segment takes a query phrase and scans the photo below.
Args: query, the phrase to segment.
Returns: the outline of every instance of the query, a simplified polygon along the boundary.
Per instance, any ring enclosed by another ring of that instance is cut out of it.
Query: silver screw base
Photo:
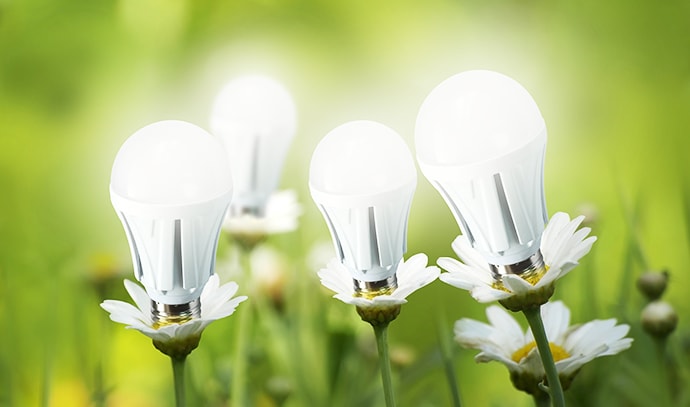
[[[257,218],[261,218],[265,216],[265,208],[258,206],[252,206],[232,205],[232,203],[229,209],[229,213],[231,217],[240,217],[244,215],[249,215]]]
[[[506,265],[496,265],[490,264],[490,268],[495,279],[500,280],[501,276],[508,274],[514,274],[521,275],[527,273],[536,272],[544,269],[545,265],[543,257],[539,249],[537,252],[528,258],[518,263]]]
[[[380,295],[389,294],[397,288],[397,278],[394,273],[392,276],[386,279],[377,281],[367,282],[354,279],[353,280],[355,295],[370,298]]]
[[[151,302],[151,316],[155,327],[157,327],[174,324],[180,324],[195,318],[201,318],[201,306],[200,299],[198,298],[188,303],[178,304],[166,304],[157,302],[153,300]]]

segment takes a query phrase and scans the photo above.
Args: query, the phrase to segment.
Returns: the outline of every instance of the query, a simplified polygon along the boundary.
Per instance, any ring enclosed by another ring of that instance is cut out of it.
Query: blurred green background
[[[259,405],[275,405],[265,384],[279,375],[291,384],[291,372],[301,369],[306,378],[326,373],[315,368],[322,360],[341,361],[351,382],[338,380],[317,392],[332,405],[355,405],[343,388],[379,391],[376,358],[361,351],[374,336],[350,308],[318,288],[313,248],[330,242],[328,232],[307,191],[308,165],[314,147],[329,130],[351,119],[376,119],[398,131],[412,148],[416,111],[430,90],[448,76],[467,69],[493,69],[515,78],[529,90],[540,107],[549,131],[545,180],[549,212],[589,213],[597,243],[582,265],[560,282],[555,295],[571,306],[574,322],[613,317],[632,324],[636,342],[627,353],[593,362],[575,383],[570,395],[622,405],[646,405],[643,400],[660,400],[644,374],[656,377],[650,342],[639,330],[638,315],[643,303],[633,281],[645,269],[669,269],[672,281],[665,299],[675,306],[681,322],[672,340],[682,358],[690,344],[688,286],[690,203],[690,1],[599,1],[555,2],[479,0],[376,1],[274,0],[220,1],[198,0],[0,0],[0,405],[15,406],[163,406],[172,403],[169,363],[143,336],[110,322],[98,305],[105,298],[127,299],[120,280],[132,277],[127,241],[109,201],[108,187],[111,164],[121,143],[141,126],[163,119],[186,120],[207,128],[212,99],[224,82],[246,73],[265,73],[281,81],[293,94],[299,109],[299,128],[282,177],[281,188],[296,189],[304,208],[299,231],[269,238],[263,245],[273,250],[287,270],[286,286],[312,289],[287,291],[286,301],[301,304],[272,322],[266,316],[268,335],[261,344],[267,348],[284,341],[320,342],[302,366],[280,365],[260,350],[253,379]],[[464,316],[484,320],[484,306],[474,302],[467,293],[437,282],[412,296],[390,331],[391,344],[406,356],[398,370],[401,405],[449,406],[449,391],[439,358],[437,324],[451,332],[453,321]],[[211,325],[190,361],[192,396],[208,405],[223,405],[228,387],[226,361],[233,358],[233,318]],[[421,175],[410,218],[408,255],[424,251],[432,259],[452,255],[450,244],[459,231],[440,197]],[[452,347],[462,398],[471,406],[531,405],[530,397],[512,390],[506,369],[497,364],[475,365],[471,351]],[[218,257],[231,264],[238,252],[224,236]],[[292,405],[312,405],[295,384]],[[312,385],[328,381],[316,376]],[[271,330],[273,322],[287,328]]]

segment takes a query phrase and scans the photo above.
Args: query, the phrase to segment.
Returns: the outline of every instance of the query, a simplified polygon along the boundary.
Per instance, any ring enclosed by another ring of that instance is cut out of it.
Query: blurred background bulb
[[[407,223],[410,207],[416,184],[416,170],[413,158],[407,146],[397,133],[384,125],[371,121],[352,121],[344,124],[329,132],[318,144],[313,154],[310,167],[310,189],[313,198],[323,215],[330,230],[338,257],[351,273],[358,291],[367,291],[396,285],[395,272],[406,250]]]
[[[152,301],[154,320],[184,316],[197,316],[200,310],[199,297],[203,287],[214,270],[216,249],[221,224],[231,200],[232,182],[229,160],[220,140],[193,124],[172,120],[153,123],[140,129],[127,139],[118,152],[112,168],[110,190],[112,203],[125,229],[131,250],[136,278],[143,284]]]
[[[506,272],[520,273],[542,262],[539,246],[547,215],[544,197],[543,174],[546,134],[545,123],[533,98],[518,82],[504,75],[492,71],[476,70],[460,73],[449,78],[433,89],[421,106],[416,122],[415,139],[418,161],[425,176],[441,194],[455,217],[462,232],[499,274]]]
[[[247,213],[263,217],[267,200],[278,184],[284,160],[296,130],[296,107],[291,95],[281,84],[270,78],[257,75],[238,77],[225,85],[217,96],[212,109],[211,120],[211,131],[222,139],[230,156],[235,190],[231,211],[233,215]]]

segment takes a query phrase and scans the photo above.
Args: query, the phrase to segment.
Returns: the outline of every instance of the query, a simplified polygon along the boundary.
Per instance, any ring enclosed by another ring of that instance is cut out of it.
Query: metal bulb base
[[[496,265],[490,264],[490,268],[492,272],[494,279],[500,280],[503,275],[510,274],[514,274],[519,275],[526,279],[534,274],[539,275],[545,270],[546,266],[540,250],[537,250],[537,252],[528,258],[517,263],[505,265]]]
[[[263,206],[255,205],[251,206],[245,205],[231,205],[229,211],[229,215],[234,218],[249,215],[257,218],[261,218],[265,216],[265,209]]]
[[[178,304],[166,304],[151,300],[151,315],[153,322],[153,326],[157,328],[168,325],[184,323],[196,318],[201,318],[201,303],[199,298],[198,298],[188,303]]]
[[[355,292],[355,296],[371,299],[377,296],[388,294],[392,293],[397,287],[397,279],[395,273],[393,275],[383,280],[375,281],[361,281],[353,278]]]

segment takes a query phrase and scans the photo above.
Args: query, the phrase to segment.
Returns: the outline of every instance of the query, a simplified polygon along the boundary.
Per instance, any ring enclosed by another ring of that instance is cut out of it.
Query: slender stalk
[[[231,384],[231,406],[236,407],[245,407],[249,406],[249,401],[247,398],[247,365],[248,343],[251,328],[251,315],[253,312],[253,307],[251,303],[238,316],[238,328],[236,333],[237,337]],[[241,265],[243,276],[243,280],[246,287],[250,283],[251,275],[251,250],[242,248],[240,252]]]
[[[553,407],[565,407],[565,402],[564,395],[558,374],[546,334],[540,312],[540,307],[535,307],[522,310],[533,333],[546,375],[548,383],[548,389]]]
[[[184,376],[186,360],[186,357],[180,358],[171,357],[172,366],[174,383],[175,399],[175,407],[186,407],[186,400],[185,383]]]
[[[662,397],[660,401],[663,401],[662,405],[666,405],[670,406],[673,405],[674,399],[674,388],[672,380],[672,376],[670,373],[670,367],[667,361],[667,337],[661,338],[653,338],[655,344],[658,368],[658,377],[661,383],[659,387],[662,391]]]
[[[440,319],[438,325],[439,342],[446,376],[450,388],[453,407],[461,407],[461,401],[460,394],[457,383],[458,383],[455,367],[453,363],[452,351],[450,341],[450,334],[449,334],[443,319]]]
[[[375,333],[379,358],[380,364],[386,407],[395,407],[394,395],[392,385],[392,378],[389,355],[387,334],[388,330],[388,323],[377,325],[372,325]]]

